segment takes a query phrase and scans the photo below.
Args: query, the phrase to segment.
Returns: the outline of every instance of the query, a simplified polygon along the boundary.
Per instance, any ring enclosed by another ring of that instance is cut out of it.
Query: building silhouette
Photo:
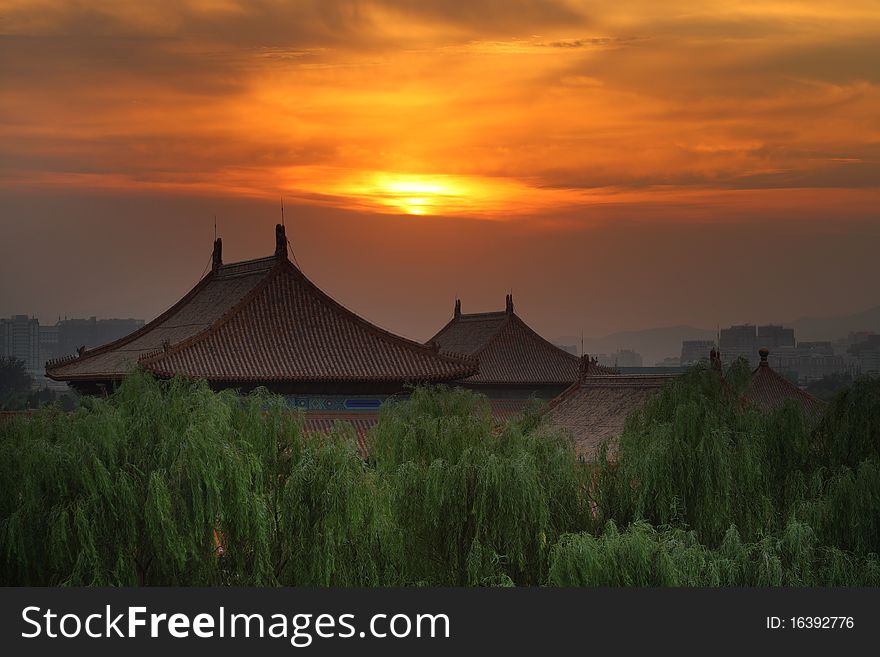
[[[40,329],[38,320],[24,315],[15,315],[9,318],[0,319],[0,356],[19,360],[23,363],[26,370],[31,373],[41,371],[43,363],[40,358]]]

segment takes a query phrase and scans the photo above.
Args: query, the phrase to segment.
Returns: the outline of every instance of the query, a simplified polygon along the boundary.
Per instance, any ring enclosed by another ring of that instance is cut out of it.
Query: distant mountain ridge
[[[610,354],[620,349],[632,349],[642,354],[645,366],[651,366],[670,356],[679,356],[681,349],[681,342],[685,340],[706,339],[716,339],[716,330],[683,325],[617,332],[601,337],[583,338],[584,351],[589,354]],[[806,317],[786,322],[776,322],[795,329],[796,339],[808,341],[833,340],[845,337],[852,331],[872,331],[880,333],[880,305],[857,313],[828,317]],[[581,338],[577,336],[562,336],[553,340],[556,344],[576,345],[580,348]]]
[[[833,340],[847,336],[852,331],[867,331],[880,332],[880,306],[876,306],[863,311],[849,315],[820,318],[812,317],[804,317],[785,324],[794,328],[797,340]]]

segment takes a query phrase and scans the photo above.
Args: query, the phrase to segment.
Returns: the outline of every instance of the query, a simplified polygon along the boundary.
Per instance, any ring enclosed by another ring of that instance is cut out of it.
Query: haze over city
[[[101,5],[13,0],[0,5],[0,230],[3,236],[1,316],[25,312],[53,322],[58,315],[153,318],[186,292],[207,269],[216,220],[228,262],[270,254],[282,196],[295,259],[311,279],[352,310],[403,335],[425,340],[450,316],[457,296],[466,312],[503,309],[504,295],[512,291],[518,311],[543,335],[602,335],[622,330],[684,324],[707,328],[860,312],[879,303],[876,294],[880,158],[879,9],[875,2],[717,3],[710,11],[697,2],[299,2],[124,2]]]

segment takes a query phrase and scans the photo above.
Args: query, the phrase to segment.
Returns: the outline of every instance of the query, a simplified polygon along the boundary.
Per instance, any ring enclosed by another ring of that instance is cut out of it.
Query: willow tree
[[[440,388],[415,389],[410,400],[384,407],[371,439],[370,455],[388,490],[391,515],[397,531],[396,553],[403,582],[437,585],[494,584],[538,584],[545,577],[547,549],[561,532],[573,529],[583,511],[582,482],[571,442],[559,436],[525,433],[513,422],[502,429],[495,426],[486,399],[469,391]]]
[[[264,497],[262,464],[251,443],[241,437],[248,431],[239,422],[239,398],[232,393],[213,393],[206,385],[180,380],[160,382],[136,372],[108,399],[87,399],[72,415],[50,410],[0,425],[0,552],[3,556],[0,572],[4,582],[29,585],[160,585],[242,583],[271,582],[269,523]]]
[[[809,525],[791,519],[778,535],[765,535],[752,542],[744,542],[734,526],[729,528],[718,547],[712,548],[700,543],[696,532],[677,528],[658,529],[640,520],[621,530],[611,521],[599,535],[585,533],[565,535],[553,548],[550,561],[549,583],[560,586],[880,586],[880,561],[876,553],[855,555],[835,547],[823,546]]]

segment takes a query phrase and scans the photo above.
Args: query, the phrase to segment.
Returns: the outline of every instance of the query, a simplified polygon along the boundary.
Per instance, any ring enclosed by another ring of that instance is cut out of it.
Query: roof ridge
[[[471,319],[478,319],[499,317],[511,314],[503,310],[501,311],[488,311],[476,313],[463,313],[456,318],[459,321]]]
[[[484,318],[492,317],[495,318],[504,318],[492,335],[481,348],[473,352],[472,357],[475,357],[486,349],[498,336],[507,324],[508,325],[511,314],[504,311],[491,311],[493,312],[480,313],[462,314],[458,316],[453,316],[432,338],[427,341],[428,345],[436,342],[438,338],[454,326],[462,321],[466,317],[480,316]],[[448,351],[445,353],[454,353]]]
[[[221,264],[216,271],[217,277],[220,278],[256,273],[264,269],[269,272],[278,260],[277,256],[274,255],[235,262]]]

